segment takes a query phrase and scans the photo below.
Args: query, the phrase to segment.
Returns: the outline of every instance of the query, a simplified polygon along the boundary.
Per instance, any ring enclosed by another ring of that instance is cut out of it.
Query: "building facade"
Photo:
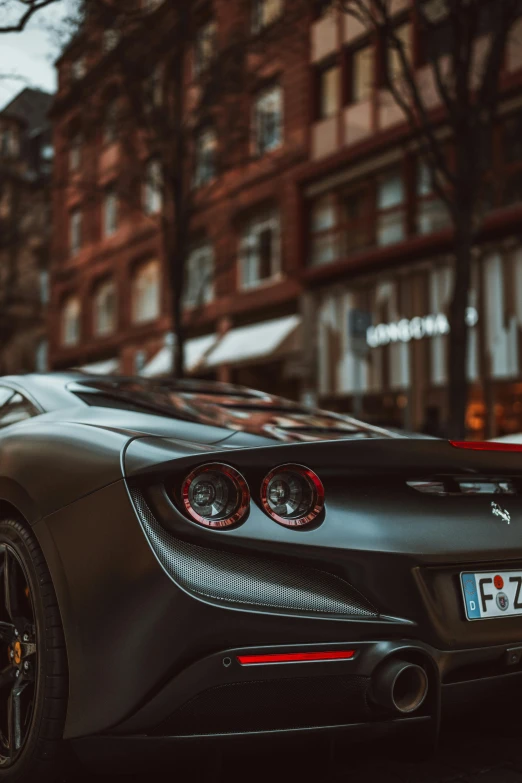
[[[242,56],[249,89],[236,97],[242,122],[237,163],[218,168],[215,160],[224,158],[225,132],[217,139],[213,127],[196,124],[190,169],[192,202],[183,311],[187,340],[185,348],[186,371],[204,377],[241,382],[298,397],[300,384],[292,368],[300,348],[300,249],[294,239],[300,232],[300,196],[293,172],[308,158],[309,106],[308,20],[293,16],[293,24],[283,26],[284,3],[264,0],[250,4],[240,0],[219,0],[196,4],[185,66],[184,109],[191,122],[191,101],[220,52],[235,45],[238,28],[243,31]],[[51,358],[53,367],[93,367],[101,372],[112,370],[153,376],[172,372],[173,326],[169,293],[169,265],[177,262],[165,253],[162,194],[153,188],[153,160],[143,160],[143,179],[124,185],[135,189],[134,199],[122,194],[117,185],[129,171],[124,139],[110,127],[114,106],[126,98],[111,88],[111,62],[121,62],[124,35],[118,35],[107,49],[107,38],[87,30],[75,40],[57,63],[60,86],[53,110],[56,157],[54,198],[55,220],[52,275]],[[148,66],[157,101],[167,100],[173,86],[161,75],[167,53],[158,42],[158,58]],[[169,3],[156,3],[143,10],[165,30],[175,23],[175,13]],[[96,121],[86,122],[86,103],[97,105]]]
[[[47,113],[51,104],[52,96],[37,90],[25,89],[0,112],[0,374],[12,374],[47,369],[47,322],[49,252],[51,239],[50,182],[52,159],[51,131]]]
[[[183,104],[187,119],[207,71],[240,31],[248,84],[241,96],[233,95],[248,127],[237,165],[219,169],[228,130],[194,120],[194,147],[190,162],[193,194],[184,304],[187,373],[197,376],[241,383],[343,411],[353,411],[377,423],[443,434],[448,415],[447,383],[448,313],[454,267],[451,226],[445,207],[437,197],[407,123],[382,79],[382,44],[354,18],[333,10],[333,3],[292,0],[211,0],[196,4],[186,61]],[[60,88],[53,111],[56,156],[51,321],[51,360],[54,367],[86,366],[156,377],[172,373],[173,324],[169,294],[169,266],[177,262],[164,251],[162,198],[154,188],[154,160],[144,158],[142,182],[124,180],[132,166],[112,121],[120,98],[108,75],[123,43],[121,31],[79,35],[58,63]],[[468,309],[470,398],[467,418],[470,435],[480,437],[522,429],[522,245],[519,228],[522,210],[522,28],[518,23],[509,40],[502,73],[503,95],[495,134],[488,208],[474,264]],[[395,0],[392,6],[396,28],[412,60],[427,108],[436,113],[441,107],[432,71],[425,61],[424,42],[409,0]],[[149,63],[152,94],[167,96],[173,85],[161,80],[162,47],[157,43],[158,61]],[[164,31],[169,29],[170,3],[145,3]],[[429,43],[444,60],[447,42],[442,19],[439,33]],[[86,123],[86,105],[97,105],[96,122]],[[136,194],[132,199],[121,197],[120,179]],[[485,52],[486,31],[476,52]],[[427,0],[436,16],[438,0]]]
[[[399,106],[392,97],[381,74],[383,58],[382,43],[351,16],[329,12],[313,22],[311,30],[311,60],[316,83],[315,119],[311,128],[310,162],[298,172],[305,219],[304,285],[311,293],[315,339],[316,387],[320,404],[339,410],[351,410],[376,423],[444,435],[448,417],[447,366],[449,335],[448,319],[454,269],[451,226],[448,213],[431,186],[431,178]],[[522,430],[522,357],[520,346],[522,323],[522,246],[519,227],[521,218],[522,122],[522,22],[516,24],[510,36],[502,69],[502,99],[494,135],[487,208],[473,266],[467,316],[469,335],[468,377],[470,388],[467,424],[470,437],[492,436]],[[441,107],[432,67],[425,64],[421,30],[408,0],[397,0],[392,5],[396,29],[415,68],[422,99],[436,119]],[[435,46],[441,63],[448,52],[443,19],[428,45]],[[487,29],[477,42],[477,71],[487,48]],[[451,138],[447,139],[447,153],[451,162]],[[436,14],[437,2],[426,3]],[[389,68],[394,70],[393,53]]]

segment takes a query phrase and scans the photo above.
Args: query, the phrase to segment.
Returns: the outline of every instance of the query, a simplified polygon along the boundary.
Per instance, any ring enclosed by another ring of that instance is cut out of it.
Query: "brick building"
[[[52,158],[51,131],[47,115],[53,96],[37,90],[25,89],[0,112],[0,374],[6,374],[47,369],[46,311],[47,302],[50,231],[50,177]]]
[[[215,141],[211,132],[195,133],[194,170],[195,191],[184,307],[188,338],[186,349],[187,370],[204,376],[261,385],[296,396],[300,390],[287,361],[299,351],[300,250],[298,244],[300,198],[293,171],[308,158],[309,77],[307,20],[298,20],[284,41],[272,35],[282,4],[269,0],[251,4],[241,0],[219,0],[204,4],[204,15],[196,17],[193,50],[188,53],[186,90],[187,103],[204,70],[212,61],[214,47],[224,46],[238,25],[245,31],[246,63],[249,74],[250,92],[240,97],[250,126],[241,163],[216,179],[213,160]],[[171,365],[172,322],[169,313],[168,272],[161,234],[161,195],[150,191],[143,161],[144,177],[135,200],[113,197],[113,185],[126,169],[122,139],[110,133],[111,107],[118,96],[109,90],[111,61],[126,40],[107,47],[107,37],[86,28],[58,61],[59,89],[53,109],[55,150],[55,224],[52,273],[51,360],[54,367],[93,366],[101,372],[117,368],[124,372],[169,373]],[[160,16],[163,32],[173,23],[170,4],[155,3],[151,11],[151,25]],[[86,101],[99,104],[99,121],[86,124],[85,114]],[[151,78],[162,68],[162,46],[158,45],[158,63],[150,62]],[[170,88],[159,79],[159,100]],[[259,326],[269,322],[268,332]]]
[[[186,105],[213,53],[238,26],[243,32],[250,83],[241,105],[250,124],[250,158],[218,177],[213,157],[226,138],[196,126],[194,160],[196,209],[190,225],[191,245],[185,301],[187,371],[199,376],[239,382],[344,410],[354,410],[377,422],[417,429],[447,418],[446,382],[447,318],[452,275],[451,233],[445,209],[435,196],[406,123],[379,76],[380,43],[350,17],[332,11],[330,2],[305,3],[297,24],[284,24],[289,0],[216,0],[195,4],[197,30],[187,66]],[[111,59],[123,44],[115,31],[79,35],[58,62],[60,88],[53,110],[56,156],[51,341],[51,359],[54,367],[94,365],[101,373],[117,368],[153,377],[170,373],[172,329],[166,283],[168,268],[161,239],[161,200],[143,183],[133,204],[119,203],[113,185],[129,165],[110,124],[115,95],[108,87]],[[510,39],[503,74],[504,93],[495,137],[491,199],[470,293],[469,428],[479,435],[485,432],[484,387],[495,400],[493,431],[522,430],[522,253],[519,228],[522,215],[522,29],[519,24]],[[423,43],[408,0],[394,0],[396,25],[415,63],[429,108],[437,112],[438,95],[423,57]],[[170,4],[146,3],[165,30],[169,27]],[[85,125],[85,107],[92,100],[99,106],[97,122]],[[443,59],[446,38],[442,19],[440,33],[432,38]],[[95,194],[85,188],[85,178],[96,183]]]
[[[311,294],[317,318],[312,323],[316,341],[318,394],[325,406],[359,411],[367,418],[408,429],[439,428],[448,415],[447,383],[448,315],[453,276],[452,235],[446,208],[433,191],[429,176],[400,109],[381,78],[382,42],[369,35],[357,20],[345,15],[327,14],[313,23],[311,33],[311,57],[320,95],[311,132],[310,162],[296,174],[308,218],[303,283]],[[469,333],[468,377],[471,385],[467,422],[470,432],[482,436],[522,430],[522,247],[519,227],[522,214],[522,22],[516,24],[509,39],[502,74],[502,98],[494,136],[487,212],[472,273],[468,315]],[[396,29],[415,67],[422,97],[436,120],[441,107],[432,67],[425,64],[426,46],[432,47],[442,63],[452,43],[443,17],[428,41],[424,40],[408,0],[394,0]],[[475,67],[478,74],[488,33],[486,28],[477,42]],[[489,395],[493,417],[486,423],[485,390]],[[434,15],[440,7],[436,0],[427,0]]]

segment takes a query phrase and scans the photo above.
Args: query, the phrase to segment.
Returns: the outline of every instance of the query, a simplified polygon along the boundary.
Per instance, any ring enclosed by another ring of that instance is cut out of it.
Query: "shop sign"
[[[378,347],[399,342],[407,343],[413,340],[419,340],[425,337],[431,337],[448,334],[450,330],[449,320],[445,314],[435,314],[422,317],[415,317],[411,319],[401,319],[400,321],[387,324],[380,324],[376,326],[371,326],[367,329],[366,336],[367,344],[371,347]],[[466,313],[466,322],[469,327],[475,326],[478,321],[478,313],[476,308],[468,307]]]

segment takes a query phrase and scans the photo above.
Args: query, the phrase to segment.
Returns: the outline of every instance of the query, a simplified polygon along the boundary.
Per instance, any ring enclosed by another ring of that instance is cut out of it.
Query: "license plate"
[[[472,620],[488,619],[522,614],[522,571],[498,571],[490,572],[461,573],[461,582],[467,619]]]

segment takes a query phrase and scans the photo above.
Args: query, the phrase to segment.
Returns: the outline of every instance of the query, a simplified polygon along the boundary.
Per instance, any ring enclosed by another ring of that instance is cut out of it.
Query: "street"
[[[256,754],[230,753],[223,760],[209,755],[200,779],[194,776],[194,764],[182,772],[175,762],[172,766],[172,779],[182,781],[190,777],[191,783],[200,780],[231,783],[259,781],[315,781],[339,783],[346,781],[362,781],[374,783],[450,783],[457,781],[464,783],[522,783],[522,743],[519,736],[522,726],[492,710],[490,725],[476,726],[467,725],[463,731],[457,726],[445,728],[438,751],[433,757],[422,761],[410,761],[407,742],[400,747],[371,743],[352,747],[339,745],[334,753],[321,743],[309,743],[306,749],[289,748],[287,752],[279,750],[273,753],[265,751]],[[145,783],[149,776],[121,777],[122,783]],[[104,778],[85,778],[91,783],[108,783],[115,780],[112,776]]]

